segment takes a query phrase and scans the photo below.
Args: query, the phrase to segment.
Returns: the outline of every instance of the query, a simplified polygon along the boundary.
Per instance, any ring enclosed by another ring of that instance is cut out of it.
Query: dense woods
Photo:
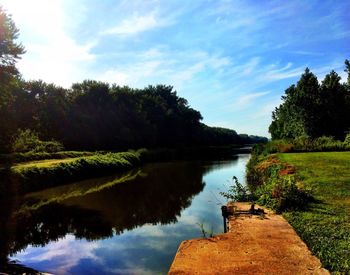
[[[200,145],[217,145],[253,143],[266,140],[260,137],[237,134],[234,130],[207,126],[201,123],[202,117],[200,113],[190,107],[186,99],[179,97],[172,86],[164,85],[149,86],[142,89],[134,89],[129,87],[89,80],[73,84],[71,88],[67,89],[38,80],[30,81],[23,81],[15,66],[16,61],[24,51],[23,46],[15,42],[18,32],[11,18],[0,8],[1,45],[0,50],[1,63],[0,80],[1,93],[0,100],[0,152],[11,151],[54,151],[62,148],[61,143],[66,149],[85,150],[118,150],[141,147],[167,147]]]
[[[271,133],[272,139],[286,139],[304,137],[311,138],[311,139],[323,136],[331,136],[342,141],[350,129],[350,64],[347,59],[345,62],[346,68],[345,70],[348,74],[347,83],[341,83],[341,78],[334,70],[327,74],[320,85],[316,76],[307,68],[296,85],[292,85],[287,89],[282,97],[283,103],[273,112],[272,117],[273,120],[269,128],[269,132]]]
[[[3,150],[15,149],[7,146],[13,144],[16,136],[26,136],[18,129],[29,129],[40,136],[33,134],[31,138],[46,140],[58,140],[67,148],[72,149],[99,150],[111,150],[141,147],[169,146],[214,145],[249,143],[264,140],[260,138],[244,135],[239,135],[233,130],[215,127],[209,127],[201,123],[202,116],[199,112],[191,108],[185,99],[178,96],[171,86],[160,85],[147,87],[143,89],[135,89],[88,80],[81,83],[74,84],[71,89],[65,89],[41,81],[19,82],[17,88],[12,91],[10,102],[7,106],[12,106],[3,113],[3,117],[8,123],[3,125],[1,140]]]

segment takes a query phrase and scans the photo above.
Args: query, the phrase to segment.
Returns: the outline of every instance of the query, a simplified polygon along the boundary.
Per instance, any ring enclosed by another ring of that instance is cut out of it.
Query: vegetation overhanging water
[[[201,225],[209,233],[219,233],[223,231],[220,204],[226,202],[218,193],[226,188],[233,175],[243,178],[249,154],[243,154],[226,161],[182,161],[148,164],[117,177],[110,177],[88,180],[29,194],[19,201],[1,202],[4,212],[2,223],[6,224],[1,233],[1,255],[18,261],[22,264],[36,270],[61,274],[84,274],[88,272],[107,273],[166,273],[181,241],[190,238],[201,237]]]

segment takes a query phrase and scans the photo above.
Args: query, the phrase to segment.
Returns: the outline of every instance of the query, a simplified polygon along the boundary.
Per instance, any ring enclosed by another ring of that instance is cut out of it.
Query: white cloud
[[[83,240],[76,240],[74,236],[68,235],[62,239],[57,242],[52,242],[45,246],[40,248],[36,247],[32,248],[31,246],[26,249],[26,253],[18,253],[13,257],[22,262],[30,262],[34,263],[46,261],[53,261],[56,263],[55,272],[59,274],[69,274],[69,270],[73,267],[77,265],[81,259],[90,259],[96,262],[101,262],[101,259],[96,256],[94,252],[99,246],[97,242],[90,242]],[[67,255],[67,250],[69,252]]]
[[[162,27],[171,24],[171,22],[166,20],[157,18],[154,14],[144,16],[134,15],[132,17],[125,19],[118,25],[101,32],[102,35],[116,34],[119,35],[129,35],[147,31],[158,27]]]
[[[265,79],[267,81],[273,81],[291,78],[296,77],[301,75],[305,69],[305,67],[304,66],[291,69],[288,69],[291,67],[287,65],[286,67],[279,69],[271,70],[267,70],[264,75],[261,76],[261,79]]]
[[[272,114],[272,110],[273,112],[277,106],[278,107],[281,103],[281,99],[279,98],[276,99],[271,102],[265,104],[256,110],[256,112],[252,113],[250,116],[251,119],[268,118],[270,119]]]
[[[250,104],[256,99],[265,95],[269,94],[271,92],[269,91],[265,91],[267,92],[263,92],[249,93],[244,95],[238,98],[239,99],[235,102],[235,106],[239,107],[240,108],[244,107]]]
[[[211,73],[218,73],[229,66],[231,62],[229,58],[215,54],[211,54],[201,51],[193,51],[173,52],[161,47],[156,47],[140,52],[126,53],[122,56],[116,56],[116,61],[108,69],[96,73],[95,79],[111,83],[116,83],[120,85],[127,85],[141,88],[150,84],[156,84],[160,83],[173,85],[178,90],[182,88],[187,81],[193,81],[197,74],[211,70]]]

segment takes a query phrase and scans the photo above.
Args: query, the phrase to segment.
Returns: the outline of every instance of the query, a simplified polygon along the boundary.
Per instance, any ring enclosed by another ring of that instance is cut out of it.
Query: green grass
[[[350,152],[319,152],[315,153],[309,153],[277,154],[281,160],[296,166],[297,175],[300,177],[303,183],[316,200],[316,202],[311,203],[307,209],[302,211],[293,211],[284,213],[285,218],[289,221],[314,254],[319,257],[323,265],[335,274],[350,274]]]
[[[53,159],[27,162],[13,165],[8,169],[3,168],[3,175],[8,177],[1,184],[1,193],[6,194],[10,189],[6,189],[7,185],[15,193],[26,193],[43,189],[50,187],[88,178],[92,178],[115,173],[127,171],[141,163],[141,151],[131,152],[107,153],[81,157],[61,159]]]
[[[12,166],[14,168],[19,170],[32,167],[51,167],[61,163],[66,163],[74,161],[80,158],[67,158],[65,159],[51,159],[43,160],[33,161],[18,163]]]
[[[20,153],[4,154],[0,154],[0,164],[18,163],[25,162],[36,161],[50,159],[60,159],[73,158],[87,156],[92,156],[97,154],[98,153],[102,153],[104,152],[99,152],[77,151],[60,151],[58,152],[54,152],[50,153],[44,152],[32,152]]]

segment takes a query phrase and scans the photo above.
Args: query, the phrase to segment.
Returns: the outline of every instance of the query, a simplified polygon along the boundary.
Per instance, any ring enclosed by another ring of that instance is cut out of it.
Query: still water
[[[8,209],[7,217],[1,226],[1,257],[7,257],[35,270],[57,274],[166,274],[181,241],[192,238],[202,237],[201,225],[208,234],[223,233],[223,227],[220,206],[226,202],[219,192],[227,190],[234,175],[243,181],[248,154],[240,154],[227,161],[209,161],[201,162],[187,161],[149,164],[118,177],[110,177],[79,182],[30,194],[23,199],[6,204]]]

